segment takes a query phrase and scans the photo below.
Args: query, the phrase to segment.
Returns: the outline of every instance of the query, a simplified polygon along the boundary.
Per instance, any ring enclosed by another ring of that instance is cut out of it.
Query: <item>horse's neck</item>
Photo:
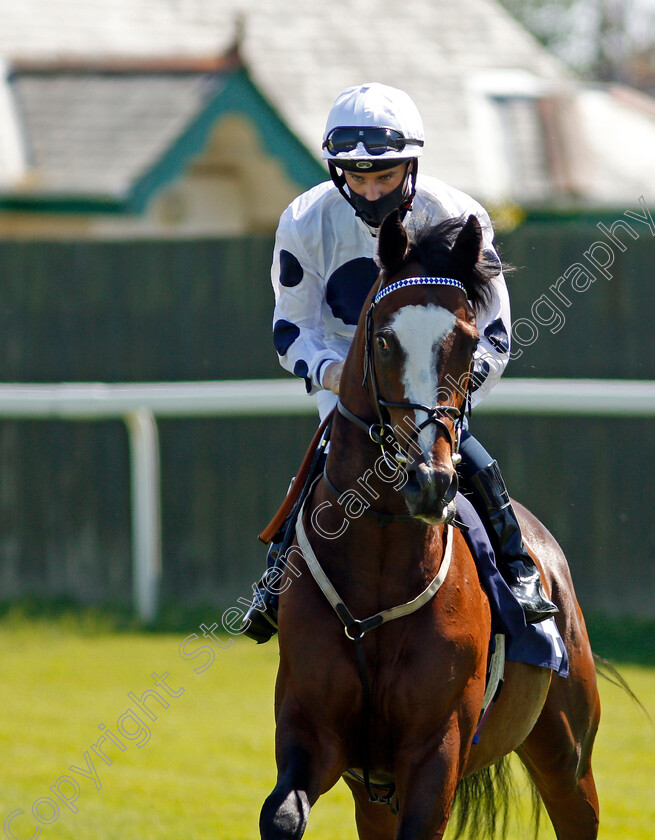
[[[313,543],[318,556],[330,579],[340,593],[349,593],[349,604],[358,618],[403,602],[418,594],[436,574],[442,561],[444,549],[444,526],[428,526],[418,520],[407,520],[408,511],[402,494],[398,488],[403,477],[401,471],[394,480],[390,469],[384,470],[381,452],[362,431],[340,415],[335,415],[326,472],[333,488],[320,487],[314,501],[321,514],[310,520]],[[399,521],[388,520],[378,514],[400,515],[404,518]],[[335,489],[339,494],[335,500]]]

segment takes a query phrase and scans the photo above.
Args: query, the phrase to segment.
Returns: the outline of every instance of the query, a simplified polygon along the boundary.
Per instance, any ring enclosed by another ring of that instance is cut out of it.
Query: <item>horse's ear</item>
[[[381,266],[389,275],[393,275],[402,267],[409,245],[409,240],[398,210],[394,210],[386,216],[380,227],[378,239],[378,255]]]
[[[482,234],[480,222],[474,214],[471,214],[460,231],[452,248],[452,254],[469,269],[474,268],[479,261],[482,242]]]

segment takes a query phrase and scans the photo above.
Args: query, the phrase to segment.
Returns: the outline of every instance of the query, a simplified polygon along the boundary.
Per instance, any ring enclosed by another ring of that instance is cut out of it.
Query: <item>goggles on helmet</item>
[[[331,130],[321,146],[333,155],[353,151],[359,143],[363,144],[367,152],[372,156],[381,155],[388,151],[401,152],[408,145],[424,146],[424,140],[407,138],[399,131],[395,129],[382,127],[354,127],[340,126]]]

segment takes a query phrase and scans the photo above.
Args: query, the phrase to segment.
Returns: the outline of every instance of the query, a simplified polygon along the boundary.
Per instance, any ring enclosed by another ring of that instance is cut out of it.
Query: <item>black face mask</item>
[[[378,228],[386,216],[395,210],[399,210],[402,220],[411,208],[415,194],[418,165],[418,160],[414,159],[408,163],[404,178],[399,186],[389,193],[374,201],[369,201],[347,188],[345,175],[332,162],[328,162],[328,166],[332,180],[345,200],[353,207],[356,215],[372,228]]]
[[[375,228],[379,227],[386,216],[390,213],[400,208],[406,201],[407,176],[396,188],[387,194],[373,201],[367,199],[350,190],[349,201],[358,216],[368,225]]]

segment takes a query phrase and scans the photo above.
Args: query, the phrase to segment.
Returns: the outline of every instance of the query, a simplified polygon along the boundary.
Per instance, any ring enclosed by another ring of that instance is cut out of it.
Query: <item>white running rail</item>
[[[138,616],[145,621],[152,621],[157,615],[161,566],[159,446],[156,417],[239,416],[268,416],[316,414],[314,400],[308,398],[302,383],[296,379],[209,382],[124,384],[91,383],[46,385],[30,384],[0,384],[0,419],[53,419],[82,421],[124,419],[129,433],[131,465],[133,599]],[[500,382],[475,412],[493,414],[648,417],[655,415],[655,382],[632,380],[507,379]]]

